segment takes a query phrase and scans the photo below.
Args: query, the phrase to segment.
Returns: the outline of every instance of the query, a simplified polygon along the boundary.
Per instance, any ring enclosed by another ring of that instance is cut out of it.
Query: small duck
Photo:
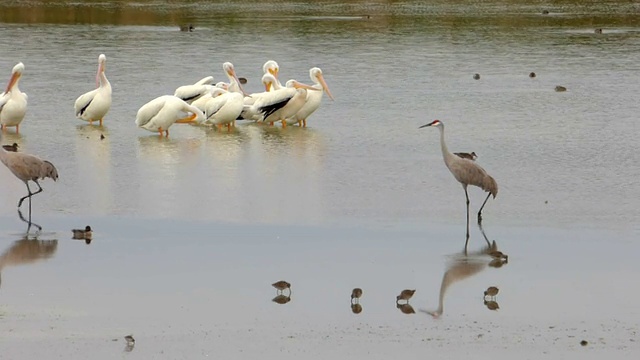
[[[282,280],[283,281],[279,281],[272,284],[273,287],[277,289],[279,293],[280,293],[287,289],[288,289],[290,294],[291,290],[291,284],[287,282]]]
[[[291,299],[291,298],[292,297],[281,294],[273,298],[272,301],[278,304],[284,304],[288,303]]]
[[[247,78],[243,77],[239,77],[238,79],[240,83],[244,85],[245,83],[246,85],[248,81]]]
[[[124,337],[124,338],[127,343],[131,345],[135,343],[135,340],[132,335],[128,335]]]
[[[405,300],[408,304],[409,299],[411,299],[414,294],[416,290],[415,289],[413,290],[405,289],[396,297],[397,301],[395,302],[399,302],[401,300]]]
[[[473,75],[473,79],[478,80],[480,79],[480,74],[477,73]]]
[[[506,264],[508,264],[508,260],[504,260],[501,258],[495,258],[497,259],[493,259],[489,262],[488,266],[495,268],[499,268]]]
[[[453,153],[461,158],[469,159],[470,160],[475,161],[477,158],[477,154],[474,152],[468,153],[462,152]]]
[[[535,78],[537,76],[535,72],[531,72],[529,75],[530,78]]]
[[[603,29],[602,28],[598,28],[594,30],[594,33],[598,34],[602,34],[603,33]]]
[[[558,92],[564,92],[568,89],[566,87],[558,85],[558,86],[555,87],[555,91]]]
[[[396,304],[397,309],[399,309],[402,313],[407,314],[415,314],[415,310],[414,309],[410,304],[406,303],[404,304]]]
[[[354,314],[358,314],[361,313],[363,308],[362,307],[359,303],[352,303],[351,305],[351,309]]]
[[[549,13],[549,11],[545,9],[546,10],[542,10],[542,14],[544,15],[548,15]]]
[[[363,292],[361,288],[355,288],[352,290],[351,297],[351,301],[353,302],[355,298],[357,304],[358,302],[359,304],[359,298],[362,296]]]
[[[2,145],[2,146],[6,151],[17,152],[18,148],[18,144],[16,143],[11,144],[13,145]]]
[[[84,230],[80,229],[74,229],[72,230],[73,234],[73,239],[77,239],[90,240],[92,239],[92,231],[91,227],[87,225]]]
[[[484,305],[490,310],[498,310],[499,308],[499,306],[497,302],[495,301],[488,301],[484,300]]]
[[[180,31],[185,32],[193,32],[195,28],[194,27],[192,24],[188,24],[184,25],[180,25]]]
[[[484,291],[484,295],[485,297],[489,296],[490,297],[494,297],[498,294],[499,290],[497,287],[493,286],[489,287],[488,287],[486,291]]]

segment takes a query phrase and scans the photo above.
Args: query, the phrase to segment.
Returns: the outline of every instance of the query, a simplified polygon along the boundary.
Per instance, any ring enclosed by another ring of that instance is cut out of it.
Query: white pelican
[[[223,89],[215,88],[212,94],[212,98],[207,103],[205,107],[205,123],[209,123],[217,125],[218,129],[222,129],[222,125],[226,125],[228,132],[242,111],[244,106],[243,100],[244,98],[241,93],[233,92],[229,92]]]
[[[274,76],[275,80],[275,82],[280,88],[283,87],[279,80],[278,81],[279,66],[277,62],[273,60],[268,60],[263,66],[263,73],[266,74],[268,73]]]
[[[249,96],[244,90],[239,79],[236,74],[233,64],[230,62],[225,62],[223,65],[223,69],[227,75],[229,79],[228,91],[241,93],[245,96]]]
[[[212,76],[208,76],[204,78],[193,84],[196,85],[213,85],[214,83],[214,77]]]
[[[100,53],[99,60],[98,71],[96,75],[96,84],[97,88],[78,97],[74,105],[76,117],[87,122],[88,121],[91,125],[93,121],[99,121],[101,127],[104,119],[103,118],[109,110],[112,102],[112,91],[110,83],[105,74],[106,55]]]
[[[222,89],[227,90],[228,88],[228,84],[224,82],[219,82],[214,85],[213,86],[209,85],[209,90],[207,93],[191,103],[191,104],[199,109],[204,113],[205,113],[205,107],[207,102],[212,99],[215,89]]]
[[[289,81],[291,86],[275,90],[250,95],[254,100],[253,104],[245,104],[242,117],[246,119],[252,119],[272,124],[278,121],[284,120],[289,117],[294,116],[305,104],[307,94],[307,90],[318,91],[318,90],[308,85],[300,83],[294,80]],[[265,86],[268,91],[273,84],[267,83]],[[271,74],[265,74],[263,78],[268,78]],[[282,122],[283,127],[286,127],[286,122]]]
[[[174,96],[169,95],[165,95],[152,100],[143,106],[138,110],[135,122],[137,126],[153,132],[158,132],[161,138],[164,130],[166,136],[169,137],[169,127],[175,123],[184,123],[201,122],[205,119],[203,113],[197,108]],[[192,113],[188,116],[184,116],[186,113]]]
[[[310,77],[313,83],[312,87],[320,91],[313,91],[307,92],[307,96],[305,104],[294,116],[286,119],[287,124],[291,125],[297,123],[306,128],[306,119],[319,108],[322,99],[323,93],[327,94],[332,101],[334,99],[323,77],[322,71],[319,67],[314,67],[309,70]]]
[[[19,86],[19,81],[24,70],[24,64],[20,61],[12,70],[12,75],[6,89],[3,93],[0,93],[0,127],[3,131],[7,127],[12,126],[16,126],[16,133],[19,133],[19,126],[25,115],[27,107],[27,94],[20,91]]]

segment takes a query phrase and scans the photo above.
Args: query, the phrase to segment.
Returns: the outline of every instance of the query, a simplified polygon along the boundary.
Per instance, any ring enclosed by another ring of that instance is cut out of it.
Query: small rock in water
[[[579,343],[583,346],[589,345],[587,344],[589,343],[585,340],[583,340]]]
[[[535,72],[531,72],[529,75],[530,78],[535,78],[536,77],[536,73]]]
[[[100,140],[106,139],[105,138],[105,137],[102,133],[100,136]]]

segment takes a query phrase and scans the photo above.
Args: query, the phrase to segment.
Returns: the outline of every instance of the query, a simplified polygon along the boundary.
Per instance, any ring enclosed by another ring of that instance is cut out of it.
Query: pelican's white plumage
[[[0,128],[4,129],[9,126],[16,126],[16,133],[19,133],[19,126],[25,116],[27,107],[27,94],[19,90],[19,81],[24,70],[24,65],[21,61],[12,68],[12,75],[4,92],[0,94]]]
[[[174,96],[175,96],[188,103],[191,104],[206,95],[210,93],[213,87],[212,85],[199,85],[195,84],[193,85],[186,85],[178,87],[174,92]]]
[[[112,101],[112,88],[105,74],[106,55],[100,53],[99,58],[98,70],[96,76],[97,88],[78,97],[74,105],[76,117],[91,124],[94,121],[99,121],[100,125],[102,125],[104,116],[106,115],[110,108]]]
[[[279,88],[283,87],[278,78],[279,68],[279,66],[277,62],[273,60],[268,60],[263,66],[263,74],[271,74],[275,79],[275,83]]]
[[[218,126],[219,130],[224,124],[229,129],[241,113],[244,105],[243,101],[244,97],[241,93],[224,91],[224,89],[216,88],[211,95],[212,97],[207,103],[205,107],[205,123],[210,123]]]
[[[292,86],[269,91],[273,87],[279,86],[272,81],[273,75],[268,73],[263,75],[263,81],[267,91],[260,93],[251,94],[250,98],[245,99],[245,105],[242,114],[242,118],[271,123],[277,122],[293,116],[304,106],[307,94],[307,90],[318,91],[308,85],[303,84],[293,80],[288,81]],[[286,122],[283,122],[283,127],[286,127]]]
[[[164,132],[167,137],[169,134],[168,128],[175,123],[183,123],[202,122],[204,119],[204,114],[197,108],[174,96],[169,95],[165,95],[152,100],[143,106],[138,110],[135,122],[137,126],[152,132],[158,132],[161,137]],[[187,113],[192,113],[186,117]]]
[[[205,107],[208,101],[212,99],[215,89],[223,89],[226,91],[228,87],[228,84],[223,82],[219,82],[214,85],[207,85],[209,91],[205,94],[194,101],[190,104],[200,109],[205,114]]]
[[[324,79],[321,68],[314,67],[309,70],[310,78],[314,84],[312,87],[320,91],[311,91],[307,92],[307,96],[305,104],[294,116],[286,119],[287,124],[293,124],[298,123],[302,126],[306,126],[306,119],[319,108],[324,92],[328,95],[330,99],[334,100],[329,88]]]

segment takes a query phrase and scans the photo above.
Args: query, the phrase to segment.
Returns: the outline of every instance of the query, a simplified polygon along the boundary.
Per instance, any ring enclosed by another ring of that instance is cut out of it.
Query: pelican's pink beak
[[[293,84],[294,88],[299,89],[299,88],[303,88],[309,90],[320,91],[319,89],[315,88],[312,86],[298,82],[299,81],[294,81]]]
[[[100,75],[104,70],[104,66],[102,62],[100,62],[99,65],[98,70],[96,76],[96,87],[99,87],[100,85]]]
[[[250,95],[246,93],[239,79],[236,74],[234,69],[230,69],[229,71],[229,75],[230,75],[234,78],[238,85],[241,92],[244,96],[248,96]]]
[[[325,81],[322,74],[319,74],[317,77],[324,91],[329,97],[332,100],[334,100],[334,98],[331,93],[328,86]]]
[[[17,72],[14,72],[11,77],[7,86],[6,91],[5,89],[5,94],[10,92],[13,87],[17,81],[18,81],[21,76],[21,73]]]

